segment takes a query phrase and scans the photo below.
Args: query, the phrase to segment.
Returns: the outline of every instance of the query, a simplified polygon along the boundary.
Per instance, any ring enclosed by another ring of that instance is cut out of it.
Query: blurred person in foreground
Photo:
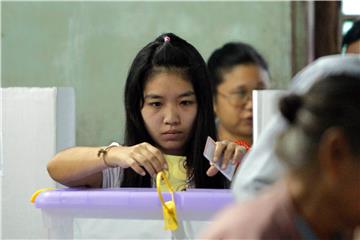
[[[210,239],[353,239],[355,228],[360,225],[360,97],[360,59],[357,55],[336,56],[323,57],[309,66],[295,78],[299,88],[294,88],[289,95],[283,98],[280,103],[280,125],[269,140],[275,141],[274,147],[266,149],[270,153],[275,153],[287,166],[285,173],[278,182],[253,199],[234,204],[221,212],[200,237]]]

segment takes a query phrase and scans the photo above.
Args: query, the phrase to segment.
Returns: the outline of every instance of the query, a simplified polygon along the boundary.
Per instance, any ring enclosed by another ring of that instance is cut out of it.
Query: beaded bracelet
[[[244,147],[247,153],[249,151],[251,147],[246,141],[239,140],[237,141],[233,142],[239,145]]]
[[[120,146],[121,145],[115,142],[114,142],[112,143],[106,147],[104,148],[100,148],[100,149],[97,154],[98,157],[102,159],[105,165],[110,168],[114,168],[118,166],[115,165],[112,165],[108,164],[106,160],[106,156],[108,153],[108,152],[111,148]]]

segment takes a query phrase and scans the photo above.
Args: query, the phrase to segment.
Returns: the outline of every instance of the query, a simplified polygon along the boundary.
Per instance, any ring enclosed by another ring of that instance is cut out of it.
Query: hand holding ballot
[[[219,171],[229,180],[231,181],[236,169],[244,155],[247,151],[245,147],[235,143],[228,141],[220,141],[216,142],[210,137],[208,137],[207,140],[204,151],[204,156],[210,161],[211,167],[208,169],[207,174],[209,176],[214,176]]]

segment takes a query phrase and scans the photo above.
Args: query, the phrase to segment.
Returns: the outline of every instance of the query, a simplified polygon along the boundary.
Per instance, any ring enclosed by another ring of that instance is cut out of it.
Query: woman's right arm
[[[165,168],[166,162],[161,152],[156,148],[149,144],[144,142],[133,146],[121,146],[109,148],[106,154],[98,156],[99,151],[103,148],[97,147],[75,147],[64,150],[55,155],[53,159],[48,164],[47,168],[50,175],[54,180],[64,185],[71,187],[85,186],[98,188],[102,186],[102,170],[106,169],[108,165],[126,168],[130,167],[139,174],[144,176],[147,172],[152,176]]]
[[[47,166],[48,171],[50,176],[56,181],[64,185],[71,187],[75,187],[84,186],[98,188],[102,186],[102,170],[106,169],[107,167],[102,158],[98,157],[98,153],[101,148],[99,147],[74,147],[62,151],[56,154],[50,161]]]

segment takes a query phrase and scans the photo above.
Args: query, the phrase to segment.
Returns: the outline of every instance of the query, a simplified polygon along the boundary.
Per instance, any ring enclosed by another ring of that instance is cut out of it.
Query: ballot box
[[[35,200],[35,207],[42,211],[44,225],[47,229],[49,238],[100,239],[113,238],[120,239],[194,239],[206,226],[215,214],[220,210],[233,201],[233,196],[229,190],[205,189],[192,189],[181,192],[175,192],[174,196],[179,227],[176,231],[165,230],[162,206],[156,189],[134,188],[88,189],[77,189],[70,188],[66,189],[61,189],[40,193]],[[163,194],[165,201],[171,200],[171,195],[165,191]]]

